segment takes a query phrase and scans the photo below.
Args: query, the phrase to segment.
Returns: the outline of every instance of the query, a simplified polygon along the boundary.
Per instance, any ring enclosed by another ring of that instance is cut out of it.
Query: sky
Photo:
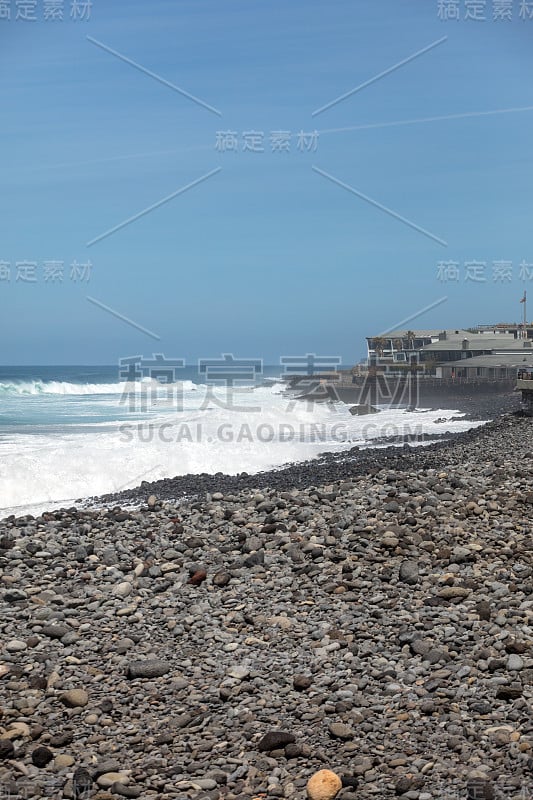
[[[161,353],[190,362],[227,353],[278,363],[281,356],[339,356],[349,365],[366,354],[364,337],[396,328],[453,328],[520,319],[522,294],[533,284],[532,192],[533,160],[533,4],[522,0],[293,0],[149,0],[91,0],[9,0],[0,3],[0,364],[112,364],[129,355]]]

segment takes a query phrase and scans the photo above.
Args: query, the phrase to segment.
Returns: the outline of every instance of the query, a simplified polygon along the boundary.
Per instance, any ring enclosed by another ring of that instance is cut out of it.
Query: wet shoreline
[[[425,434],[388,437],[373,440],[366,448],[355,447],[341,452],[325,453],[312,460],[284,465],[274,469],[253,474],[243,473],[230,475],[219,472],[212,474],[205,473],[180,475],[151,482],[143,481],[138,487],[87,499],[84,504],[111,505],[141,505],[151,494],[169,502],[176,502],[184,498],[191,498],[218,491],[235,492],[247,489],[261,490],[267,487],[288,491],[292,488],[302,488],[371,473],[384,467],[401,469],[403,465],[416,465],[419,461],[421,468],[433,461],[442,450],[447,450],[458,442],[467,442],[479,435],[479,427],[460,433]],[[517,412],[520,407],[519,396],[515,393],[501,395],[489,394],[461,398],[454,410],[464,413],[471,421],[496,420],[503,414]],[[380,420],[379,415],[368,418]]]

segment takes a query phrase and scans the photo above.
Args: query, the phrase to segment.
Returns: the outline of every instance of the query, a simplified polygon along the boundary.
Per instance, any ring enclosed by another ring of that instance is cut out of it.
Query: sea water
[[[192,473],[254,473],[309,459],[322,453],[382,445],[384,437],[460,432],[480,423],[459,419],[461,413],[453,409],[428,410],[424,413],[412,413],[400,408],[386,408],[371,416],[352,416],[345,404],[298,401],[286,394],[284,385],[276,380],[280,367],[265,368],[255,380],[231,387],[205,384],[205,377],[192,367],[181,371],[182,380],[164,384],[150,378],[132,381],[121,380],[117,367],[0,367],[0,516],[38,514],[47,509],[73,504],[76,500],[135,487],[142,482]]]

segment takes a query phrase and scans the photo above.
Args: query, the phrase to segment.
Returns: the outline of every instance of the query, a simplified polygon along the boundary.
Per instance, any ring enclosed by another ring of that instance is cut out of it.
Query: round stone
[[[224,570],[221,570],[215,574],[213,578],[213,585],[220,587],[224,587],[230,582],[231,578],[230,574]]]
[[[13,743],[10,739],[0,739],[0,760],[5,759],[9,759],[13,758],[15,750]]]
[[[381,540],[381,547],[388,549],[394,549],[399,545],[399,540],[396,536],[391,533],[386,533]]]
[[[342,781],[340,777],[332,771],[327,769],[323,769],[315,773],[309,780],[307,784],[307,795],[310,800],[333,800],[342,788]]]
[[[236,665],[227,669],[227,675],[240,681],[244,680],[250,673],[249,667],[242,665]]]
[[[347,725],[343,723],[332,723],[329,727],[329,732],[332,737],[337,739],[348,740],[354,738],[354,733],[352,729]]]
[[[12,739],[30,737],[31,733],[30,727],[27,723],[21,722],[15,722],[8,729],[6,738]]]
[[[58,771],[69,768],[75,763],[75,759],[71,755],[67,754],[60,754],[55,757],[54,762],[54,768]]]
[[[73,708],[86,706],[89,701],[88,693],[83,689],[73,689],[63,693],[60,697],[61,702],[68,707]]]
[[[114,588],[114,593],[116,596],[124,598],[130,595],[132,591],[132,584],[126,581],[124,581],[117,584]]]
[[[293,678],[293,684],[294,688],[300,691],[306,690],[311,687],[313,681],[311,677],[301,674],[296,674]]]
[[[31,755],[32,762],[35,766],[39,768],[43,768],[52,761],[54,757],[52,752],[48,748],[41,746],[34,749]]]
[[[405,560],[400,564],[399,576],[399,580],[409,585],[416,585],[419,580],[419,573],[418,562],[411,560]]]
[[[522,670],[524,666],[524,662],[520,655],[516,654],[512,654],[508,656],[507,665],[507,671],[518,671]]]
[[[14,639],[7,643],[5,647],[6,651],[12,653],[21,652],[27,649],[26,643],[20,640]]]
[[[113,784],[117,783],[123,785],[127,785],[130,779],[129,776],[123,773],[115,772],[110,772],[100,775],[97,779],[97,783],[99,787],[104,788],[110,788]]]

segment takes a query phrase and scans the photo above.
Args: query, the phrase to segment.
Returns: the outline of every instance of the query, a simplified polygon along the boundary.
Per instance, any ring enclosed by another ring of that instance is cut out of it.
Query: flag
[[[525,303],[526,301],[526,291],[524,291],[524,295],[522,299],[521,298],[520,303]]]

